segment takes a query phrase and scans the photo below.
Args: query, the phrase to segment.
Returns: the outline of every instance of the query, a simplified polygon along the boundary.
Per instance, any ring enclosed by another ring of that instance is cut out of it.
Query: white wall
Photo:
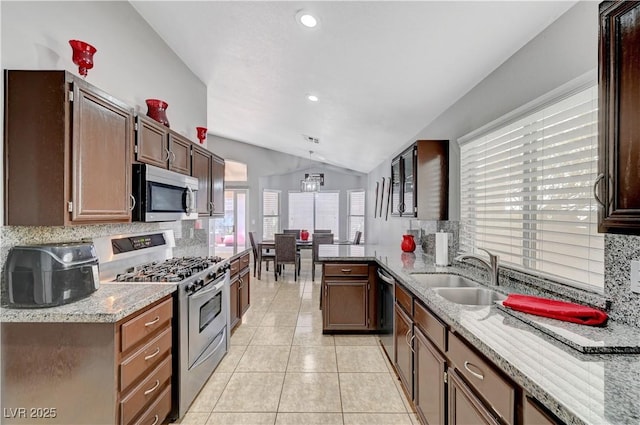
[[[249,196],[249,216],[248,231],[254,231],[258,235],[262,235],[262,216],[261,193],[264,188],[281,190],[283,199],[281,206],[283,215],[281,219],[285,226],[287,217],[286,213],[288,206],[285,199],[288,190],[299,190],[301,180],[306,172],[324,172],[326,184],[322,190],[339,190],[343,192],[340,199],[341,235],[342,240],[346,238],[346,189],[365,189],[367,184],[366,175],[357,172],[286,154],[257,146],[212,135],[208,136],[209,149],[223,158],[244,163],[248,165],[248,183],[225,182],[226,188],[243,188],[250,187]]]
[[[598,2],[579,2],[500,66],[442,114],[423,128],[414,138],[399,145],[396,153],[400,153],[417,139],[450,139],[450,177],[449,214],[450,220],[458,220],[460,215],[459,196],[460,157],[457,139],[556,88],[580,76],[597,68],[598,40]],[[410,219],[390,217],[388,221],[373,218],[373,214],[368,214],[367,229],[371,242],[374,235],[380,235],[380,240],[397,239],[410,225]],[[376,181],[380,181],[381,177],[390,175],[390,158],[369,173],[368,193],[374,194]],[[373,202],[369,194],[370,206]]]
[[[0,5],[1,25],[1,63],[3,69],[46,69],[67,70],[79,76],[78,69],[72,61],[72,49],[68,43],[69,39],[78,39],[88,42],[98,49],[94,57],[94,68],[88,71],[87,81],[133,107],[141,113],[146,114],[145,98],[159,98],[168,102],[167,114],[172,129],[197,142],[195,127],[206,125],[206,87],[186,66],[141,17],[129,3],[124,1],[32,2],[23,1],[15,2],[1,1]]]

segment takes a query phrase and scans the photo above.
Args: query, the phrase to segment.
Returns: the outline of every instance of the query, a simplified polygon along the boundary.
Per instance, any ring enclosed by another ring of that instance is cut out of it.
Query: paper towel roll
[[[449,241],[449,233],[445,232],[437,232],[436,235],[435,248],[436,252],[435,261],[436,265],[441,266],[445,266],[449,265],[448,247]]]

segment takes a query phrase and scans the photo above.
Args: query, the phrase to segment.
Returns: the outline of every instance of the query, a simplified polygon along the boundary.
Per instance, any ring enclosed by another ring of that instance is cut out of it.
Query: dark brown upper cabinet
[[[224,168],[225,164],[223,159],[218,157],[206,149],[197,145],[193,145],[192,152],[192,171],[191,175],[198,178],[199,185],[197,199],[197,208],[200,216],[224,215]]]
[[[137,130],[136,135],[135,157],[136,161],[152,165],[184,174],[191,175],[191,141],[174,132],[167,127],[146,116],[138,115],[136,126]]]
[[[640,1],[618,1],[616,2],[601,2],[600,7],[599,59],[599,174],[595,190],[601,205],[599,212],[599,231],[604,232],[640,235],[640,64]]]
[[[31,225],[54,226],[77,224],[131,222],[131,156],[134,133],[133,109],[77,77],[65,71],[37,71],[5,70],[5,119],[4,142],[5,194],[5,224],[10,225]]]
[[[393,215],[407,217],[414,217],[427,220],[448,220],[448,140],[420,140],[392,160],[391,173],[391,210]]]

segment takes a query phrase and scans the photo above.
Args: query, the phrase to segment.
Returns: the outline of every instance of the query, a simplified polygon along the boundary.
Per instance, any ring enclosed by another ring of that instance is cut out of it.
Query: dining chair
[[[356,231],[354,237],[352,244],[357,245],[359,245],[361,240],[362,232],[360,231]]]
[[[283,266],[286,264],[294,264],[294,281],[297,281],[297,277],[300,272],[300,254],[296,247],[296,237],[292,234],[283,234],[274,234],[275,244],[275,249],[274,272],[275,281],[277,281],[278,275],[282,273]]]
[[[300,239],[300,235],[301,229],[284,229],[283,232],[283,234],[294,234],[296,239]]]
[[[333,233],[313,233],[312,258],[312,281],[315,281],[315,275],[316,263],[322,263],[318,261],[318,246],[321,244],[333,244]]]
[[[254,259],[254,271],[253,276],[256,277],[256,266],[258,269],[258,276],[261,276],[261,272],[262,262],[266,262],[266,271],[269,271],[269,262],[275,261],[275,253],[262,250],[258,250],[257,244],[255,243],[254,232],[249,232],[249,236],[252,248]]]

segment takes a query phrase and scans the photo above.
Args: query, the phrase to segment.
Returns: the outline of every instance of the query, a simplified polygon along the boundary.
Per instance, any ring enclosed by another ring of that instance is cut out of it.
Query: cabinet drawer
[[[353,264],[351,263],[337,264],[324,264],[324,272],[325,276],[342,277],[367,277],[369,268],[368,264]]]
[[[425,334],[441,351],[446,352],[446,338],[447,332],[446,325],[444,324],[423,306],[419,303],[414,301],[414,321],[421,329]]]
[[[142,409],[146,405],[160,394],[166,383],[170,380],[172,373],[172,356],[169,355],[138,385],[121,401],[120,416],[122,424],[129,424]]]
[[[240,264],[239,266],[240,270],[245,269],[243,268],[248,268],[250,264],[250,255],[247,253],[240,258]]]
[[[159,329],[165,327],[167,323],[171,321],[173,310],[173,299],[171,298],[130,320],[121,325],[121,352],[125,352],[139,342]]]
[[[172,330],[169,326],[167,329],[125,360],[120,364],[120,391],[124,390],[128,387],[140,377],[144,375],[149,369],[157,364],[170,352],[172,344]]]
[[[239,259],[237,259],[230,262],[230,275],[232,276],[237,275],[240,269],[240,263]]]
[[[140,417],[135,423],[135,425],[161,425],[171,410],[171,385],[168,385],[162,392],[158,398]]]
[[[403,288],[399,284],[394,285],[395,291],[395,297],[396,301],[405,311],[407,313],[412,317],[413,315],[412,305],[413,305],[412,299],[412,295]]]
[[[504,420],[509,424],[515,424],[515,397],[516,391],[513,385],[500,375],[498,371],[491,365],[468,347],[462,340],[453,333],[449,333],[448,350],[447,354],[451,361],[455,364],[456,368],[469,384],[476,389],[479,393]]]

